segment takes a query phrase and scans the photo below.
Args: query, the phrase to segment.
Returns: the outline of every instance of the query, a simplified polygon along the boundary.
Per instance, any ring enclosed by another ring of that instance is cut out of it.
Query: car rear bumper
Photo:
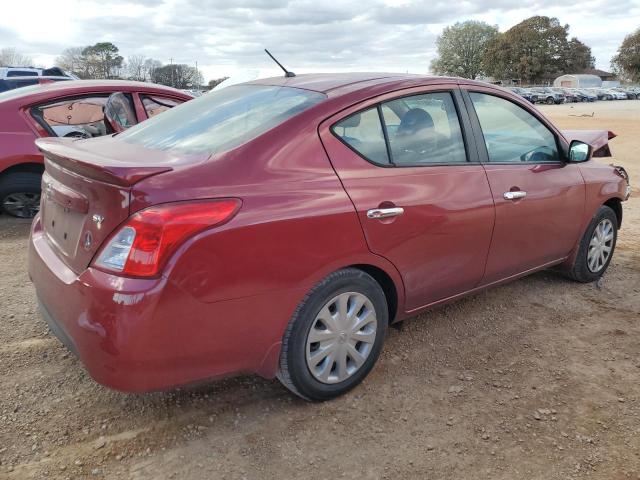
[[[78,276],[64,264],[50,246],[36,217],[31,234],[29,248],[29,274],[34,284],[43,316],[56,336],[79,357],[96,382],[121,391],[138,392],[168,389],[175,386],[243,373],[258,373],[266,377],[274,376],[277,368],[280,343],[284,329],[294,309],[298,292],[278,292],[266,295],[208,303],[197,300],[164,277],[152,279],[138,279],[119,277],[89,267]]]

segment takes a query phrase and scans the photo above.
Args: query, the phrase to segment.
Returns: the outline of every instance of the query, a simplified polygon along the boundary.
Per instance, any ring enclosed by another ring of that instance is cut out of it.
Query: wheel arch
[[[12,165],[0,172],[0,178],[7,175],[14,173],[24,173],[22,172],[31,173],[36,173],[41,175],[44,171],[44,164],[32,162],[26,162],[24,163],[19,163]]]
[[[616,216],[617,220],[617,229],[621,228],[623,214],[622,203],[620,199],[616,197],[612,197],[603,203],[604,206],[607,206],[613,210]]]
[[[388,318],[389,324],[393,323],[399,316],[399,310],[398,312],[399,303],[398,290],[394,281],[388,273],[380,267],[369,264],[354,264],[344,268],[355,268],[363,271],[372,277],[381,287],[386,297],[388,309]]]

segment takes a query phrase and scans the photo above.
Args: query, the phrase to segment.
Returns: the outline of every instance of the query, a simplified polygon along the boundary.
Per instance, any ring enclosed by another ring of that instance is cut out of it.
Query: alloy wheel
[[[21,218],[32,218],[37,214],[40,208],[40,193],[16,192],[17,193],[12,193],[5,196],[2,202],[3,210],[9,214]]]
[[[307,335],[306,346],[306,360],[308,369],[316,380],[326,384],[333,384],[341,382],[355,374],[364,364],[372,350],[376,338],[377,328],[377,318],[375,309],[370,299],[361,293],[355,292],[347,292],[334,297],[324,305],[316,316]]]
[[[587,264],[590,271],[594,273],[600,272],[606,264],[612,252],[614,237],[614,227],[610,219],[606,218],[599,222],[594,231],[588,247],[587,260]]]

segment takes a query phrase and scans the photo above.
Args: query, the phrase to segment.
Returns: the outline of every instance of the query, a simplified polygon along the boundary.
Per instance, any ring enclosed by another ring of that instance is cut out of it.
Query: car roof
[[[451,77],[445,77],[422,75],[386,73],[367,73],[357,72],[355,73],[332,73],[304,74],[293,77],[280,76],[256,80],[246,83],[250,84],[284,86],[311,90],[333,96],[341,95],[372,87],[386,85],[390,91],[399,88],[409,88],[413,86],[442,83],[468,83],[488,86],[486,83]]]
[[[68,96],[78,94],[107,92],[112,91],[122,91],[126,92],[141,91],[156,94],[163,94],[185,99],[193,97],[179,90],[174,88],[156,84],[142,82],[122,80],[69,80],[39,85],[38,89],[31,89],[23,95],[12,96],[7,102],[16,102],[22,104],[29,104],[56,98],[63,96]]]

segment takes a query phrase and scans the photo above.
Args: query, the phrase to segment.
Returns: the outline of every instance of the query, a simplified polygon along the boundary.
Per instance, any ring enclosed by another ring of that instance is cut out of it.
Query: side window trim
[[[473,136],[478,150],[479,159],[480,163],[495,165],[533,165],[543,163],[534,161],[518,162],[493,162],[490,160],[483,133],[476,110],[470,97],[470,93],[475,93],[493,96],[509,102],[518,107],[524,110],[531,115],[537,120],[553,135],[559,157],[556,161],[543,162],[546,164],[560,164],[564,163],[561,157],[562,153],[561,145],[558,136],[556,132],[548,126],[546,122],[538,116],[509,99],[495,93],[472,89],[464,88],[461,91],[464,103],[467,110],[473,132]]]
[[[412,168],[446,166],[466,166],[473,164],[481,163],[481,157],[476,149],[471,150],[473,145],[478,143],[475,137],[475,130],[470,119],[470,114],[466,105],[466,98],[462,95],[459,87],[447,88],[430,90],[408,94],[377,102],[354,112],[333,122],[329,129],[332,135],[344,145],[373,166],[381,168]],[[386,126],[382,110],[382,105],[387,102],[432,93],[449,93],[452,99],[458,120],[462,136],[466,158],[466,162],[427,163],[412,165],[398,165],[394,162]],[[381,164],[369,159],[346,142],[336,133],[335,126],[340,122],[350,117],[374,108],[376,108],[383,133],[389,160],[389,164]]]
[[[387,129],[386,123],[384,120],[384,116],[382,110],[382,102],[378,102],[376,106],[379,121],[381,125],[382,130],[389,163],[388,167],[397,167],[394,161]]]

